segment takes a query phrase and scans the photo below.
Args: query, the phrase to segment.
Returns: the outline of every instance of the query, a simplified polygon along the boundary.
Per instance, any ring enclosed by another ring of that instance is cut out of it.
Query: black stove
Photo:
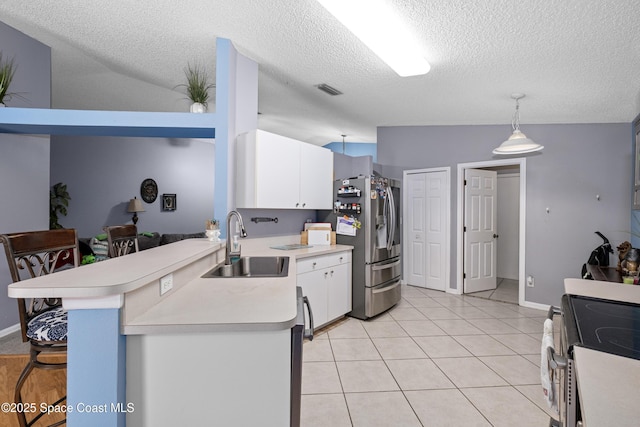
[[[562,303],[567,337],[568,351],[572,353],[571,346],[576,345],[621,356],[640,360],[640,305],[631,303],[572,295],[564,295]]]

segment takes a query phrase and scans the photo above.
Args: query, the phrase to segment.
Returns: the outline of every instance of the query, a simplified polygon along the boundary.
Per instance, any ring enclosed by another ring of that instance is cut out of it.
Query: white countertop
[[[98,298],[124,294],[133,291],[146,284],[216,251],[222,247],[224,243],[212,243],[205,239],[187,239],[181,241],[116,258],[81,266],[77,268],[60,271],[52,274],[11,284],[8,288],[8,296],[14,298],[49,297],[60,298]]]
[[[124,334],[159,333],[187,331],[199,331],[280,330],[292,327],[297,314],[296,297],[296,258],[310,257],[351,250],[351,246],[338,245],[328,246],[313,246],[308,248],[292,250],[277,250],[269,247],[299,242],[299,236],[283,236],[279,237],[240,240],[243,256],[290,256],[288,276],[280,278],[201,278],[212,266],[193,273],[193,279],[152,302],[137,315],[123,323]],[[66,299],[97,299],[121,295],[125,295],[148,285],[154,286],[161,277],[176,271],[220,250],[224,251],[224,242],[212,243],[205,239],[189,239],[136,253],[16,283],[9,285],[9,296],[15,298],[44,297],[54,297]]]
[[[123,325],[123,333],[128,334],[169,333],[189,331],[209,331],[278,330],[287,329],[293,326],[297,313],[296,296],[296,258],[324,255],[344,251],[350,251],[353,247],[343,245],[321,246],[292,250],[281,250],[273,249],[269,247],[293,242],[279,238],[265,238],[261,239],[241,239],[242,256],[290,256],[288,276],[280,278],[202,278],[198,276],[170,296],[140,315]]]
[[[564,282],[566,294],[575,295],[579,295],[596,298],[618,301],[625,301],[640,304],[640,285],[633,285],[610,282],[570,278],[566,278]]]
[[[583,419],[583,426],[588,427],[613,426],[620,427],[634,427],[640,424],[640,406],[637,401],[637,393],[640,388],[640,361],[633,359],[614,355],[577,346],[574,346],[574,355],[577,381]]]

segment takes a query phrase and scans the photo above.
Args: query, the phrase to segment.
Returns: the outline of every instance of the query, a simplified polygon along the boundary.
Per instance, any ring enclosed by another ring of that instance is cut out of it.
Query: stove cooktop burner
[[[640,330],[636,330],[627,328],[618,328],[605,327],[601,328],[597,328],[595,334],[600,343],[605,345],[609,345],[615,351],[613,352],[620,351],[627,353],[633,354],[635,359],[640,359]]]
[[[640,305],[623,302],[604,300],[578,296],[571,296],[571,304],[580,339],[579,345],[593,349],[640,360]]]

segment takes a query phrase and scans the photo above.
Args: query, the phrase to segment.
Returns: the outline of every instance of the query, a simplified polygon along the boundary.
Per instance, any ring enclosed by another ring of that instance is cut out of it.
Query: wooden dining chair
[[[108,241],[109,257],[113,258],[125,255],[139,251],[139,246],[137,232],[137,227],[132,224],[127,225],[109,226],[104,227],[104,231],[106,232]]]
[[[0,235],[0,240],[4,247],[13,283],[50,274],[63,269],[77,267],[79,263],[79,255],[76,230],[72,229],[35,231]],[[17,408],[24,408],[22,397],[22,388],[33,369],[66,369],[66,359],[62,362],[43,361],[39,356],[52,353],[66,356],[67,346],[67,314],[58,298],[36,298],[28,299],[18,298],[18,303],[22,340],[30,343],[30,357],[16,384],[14,399]],[[32,426],[46,413],[40,413],[28,422],[25,412],[17,412],[20,427]],[[65,395],[52,404],[56,406],[66,400]],[[64,424],[67,420],[61,420],[51,425],[56,426]]]

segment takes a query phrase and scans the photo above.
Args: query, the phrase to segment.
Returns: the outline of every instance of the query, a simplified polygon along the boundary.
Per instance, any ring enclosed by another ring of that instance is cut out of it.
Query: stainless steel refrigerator
[[[352,259],[352,310],[348,315],[364,320],[375,316],[394,306],[401,299],[401,238],[400,185],[399,181],[378,176],[360,176],[355,178],[339,179],[334,182],[334,211],[326,212],[325,221],[331,222],[337,234],[336,239],[338,244],[352,245],[354,247]]]

